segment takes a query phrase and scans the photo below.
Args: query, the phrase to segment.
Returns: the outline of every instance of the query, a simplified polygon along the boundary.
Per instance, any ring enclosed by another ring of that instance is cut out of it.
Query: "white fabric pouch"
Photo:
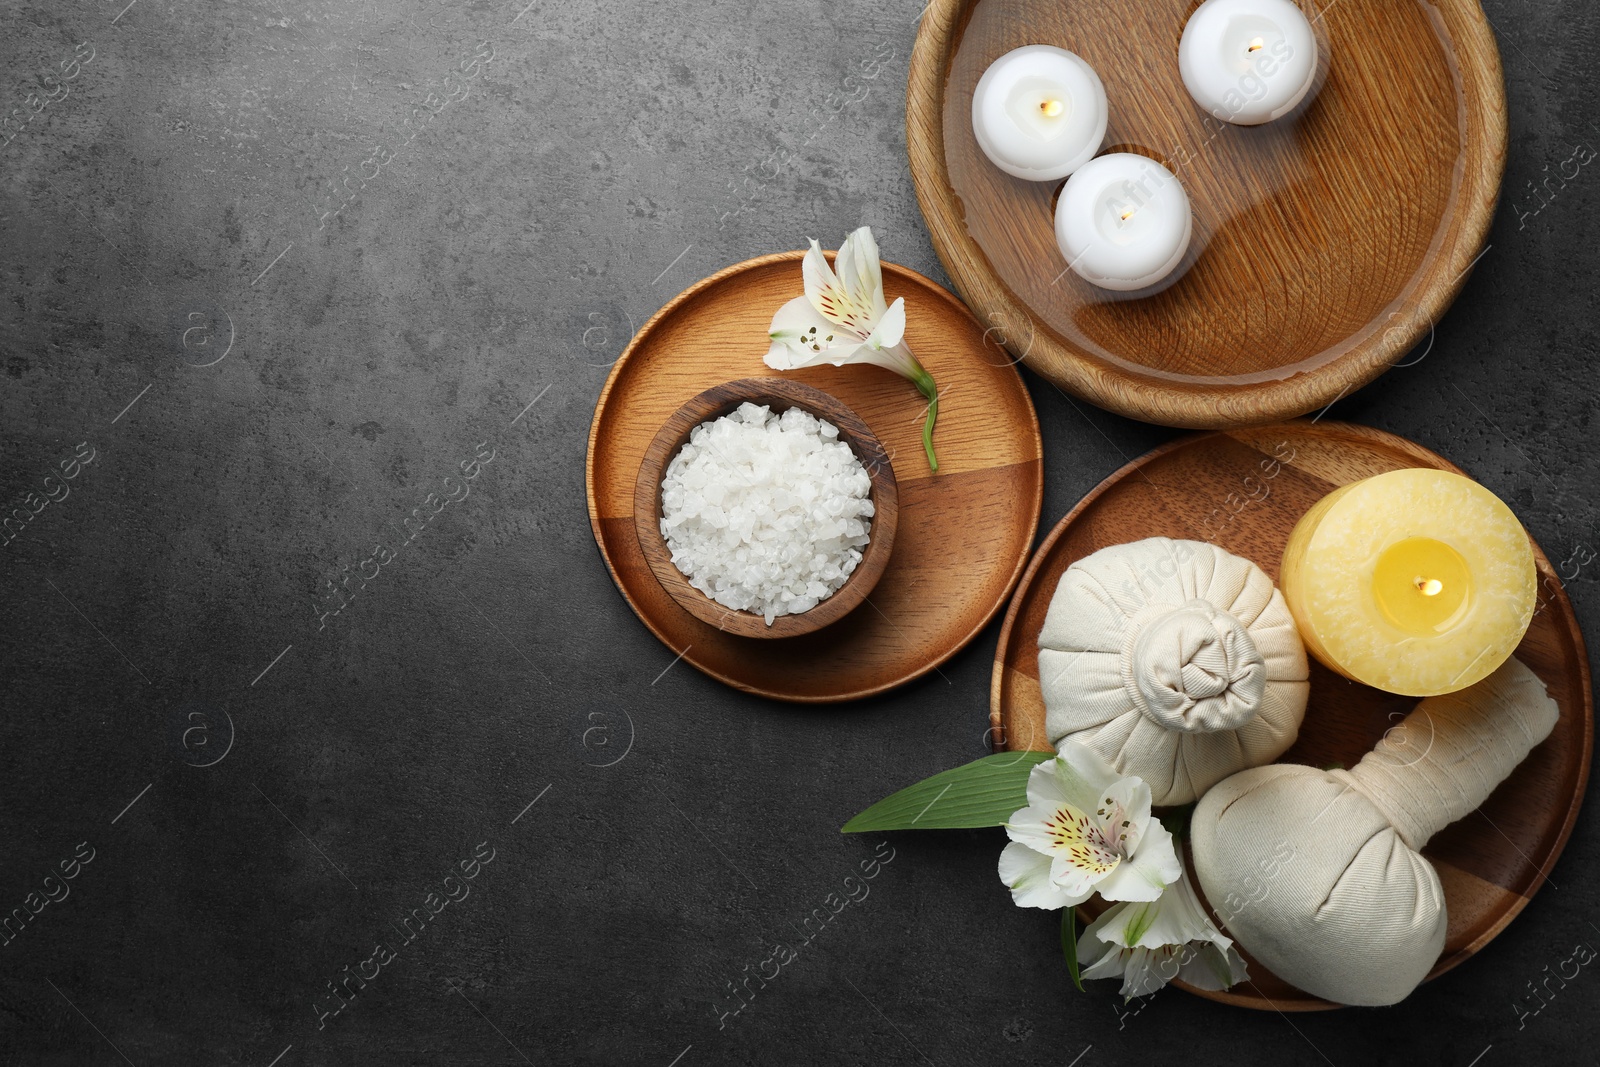
[[[1205,793],[1190,822],[1194,871],[1208,900],[1238,943],[1279,977],[1314,995],[1349,1005],[1389,1005],[1403,999],[1426,977],[1441,953],[1447,930],[1447,908],[1438,873],[1420,851],[1435,833],[1481,806],[1492,791],[1554,727],[1560,714],[1540,678],[1513,657],[1487,678],[1460,692],[1427,698],[1350,771],[1281,764],[1240,772]]]
[[[1156,806],[1191,802],[1214,783],[1239,770],[1273,761],[1293,744],[1304,714],[1308,692],[1308,666],[1304,648],[1282,595],[1261,567],[1205,542],[1154,538],[1106,548],[1072,564],[1059,582],[1040,634],[1039,670],[1049,741],[1077,740],[1095,750],[1123,775],[1136,775],[1149,783]]]

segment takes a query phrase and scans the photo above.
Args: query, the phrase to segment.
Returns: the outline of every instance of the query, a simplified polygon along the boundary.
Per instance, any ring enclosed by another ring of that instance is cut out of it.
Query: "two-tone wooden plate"
[[[1414,443],[1379,430],[1348,424],[1300,421],[1247,430],[1202,434],[1180,439],[1128,464],[1094,489],[1055,527],[1031,562],[1002,627],[992,682],[991,718],[995,736],[1015,748],[1049,749],[1038,672],[1037,639],[1050,601],[1067,566],[1102,547],[1153,536],[1205,540],[1257,563],[1275,579],[1290,529],[1315,502],[1340,485],[1398,468],[1425,467],[1461,472],[1442,457]],[[1535,544],[1539,583],[1539,608],[1516,655],[1544,680],[1561,713],[1554,731],[1476,812],[1432,838],[1423,853],[1437,868],[1446,894],[1449,924],[1445,948],[1430,978],[1445,972],[1477,952],[1513,919],[1545,881],[1570,834],[1587,783],[1593,738],[1593,708],[1587,655],[1575,616],[1555,570]],[[1417,701],[1345,680],[1313,660],[1310,699],[1298,740],[1281,761],[1317,766],[1355,764]],[[1251,958],[1249,983],[1223,993],[1199,992],[1207,998],[1247,1007],[1305,1011],[1335,1006],[1289,986]]]
[[[1503,77],[1496,42],[1477,0],[1301,0],[1319,38],[1326,75],[1316,94],[1283,118],[1252,128],[1221,123],[1197,107],[1181,80],[1177,56],[1182,30],[1199,0],[933,0],[921,19],[910,66],[906,128],[912,176],[932,240],[959,292],[982,320],[1004,327],[1011,349],[1043,377],[1120,414],[1169,425],[1222,428],[1266,423],[1310,412],[1377,377],[1424,337],[1454,299],[1484,245],[1501,184],[1507,133]],[[1005,52],[1032,43],[1075,51],[1097,71],[1108,93],[1110,119],[1104,151],[1136,152],[1160,161],[1180,177],[1194,210],[1194,237],[1180,276],[1165,290],[1123,294],[1097,289],[1070,271],[1055,242],[1052,213],[1061,182],[1028,182],[1003,173],[983,156],[970,125],[973,90],[984,69]]]
[[[613,368],[599,398],[590,434],[586,474],[592,532],[620,591],[648,628],[687,662],[735,688],[774,699],[813,703],[846,701],[886,691],[936,669],[970,641],[1001,609],[1025,566],[1037,528],[1043,489],[1042,445],[1036,415],[1014,361],[957,299],[921,274],[884,262],[886,298],[907,301],[907,345],[934,377],[942,395],[935,439],[940,469],[930,472],[920,439],[926,404],[910,381],[874,366],[816,367],[784,375],[831,393],[861,417],[887,452],[898,488],[899,518],[892,555],[870,596],[847,616],[811,634],[771,640],[737,636],[695,617],[666,593],[642,555],[635,529],[635,487],[641,461],[660,428],[688,399],[724,381],[777,375],[763,363],[772,313],[802,291],[801,252],[771,255],[732,266],[692,286],[661,309],[635,336]]]

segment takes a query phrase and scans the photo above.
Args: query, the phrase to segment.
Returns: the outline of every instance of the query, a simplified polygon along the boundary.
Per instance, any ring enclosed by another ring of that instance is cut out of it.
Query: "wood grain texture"
[[[1370,381],[1411,349],[1449,307],[1481,252],[1499,193],[1507,138],[1503,76],[1494,37],[1476,0],[1307,0],[1323,57],[1320,85],[1291,115],[1257,127],[1234,127],[1203,114],[1182,85],[1176,52],[1185,22],[1200,0],[934,0],[922,18],[911,61],[907,103],[907,143],[916,191],[936,249],[960,292],[981,319],[1004,329],[1009,348],[1045,377],[1092,402],[1128,416],[1171,425],[1214,428],[1262,424],[1309,412]],[[1120,295],[1096,288],[1070,272],[1054,241],[1053,209],[1061,183],[1033,183],[1010,177],[988,162],[971,132],[970,105],[976,81],[989,64],[1012,48],[1035,43],[1061,46],[1086,58],[1106,85],[1111,113],[1104,151],[1131,151],[1159,160],[1181,178],[1195,212],[1194,241],[1178,275],[1164,288]]]
[[[1403,467],[1427,467],[1465,473],[1418,444],[1378,430],[1348,424],[1298,421],[1266,427],[1185,437],[1130,463],[1093,490],[1051,532],[1030,564],[1003,623],[992,683],[991,718],[994,734],[1009,749],[1049,749],[1038,671],[1037,638],[1055,588],[1069,564],[1105,546],[1152,536],[1205,540],[1252,560],[1275,579],[1292,525],[1315,501],[1342,484]],[[1593,739],[1593,709],[1587,653],[1572,608],[1549,560],[1534,546],[1540,582],[1538,609],[1516,655],[1544,680],[1561,713],[1555,729],[1475,813],[1443,830],[1423,851],[1440,872],[1447,898],[1448,930],[1445,947],[1431,978],[1465,961],[1504,928],[1542,885],[1570,835],[1587,782]],[[1316,766],[1353,765],[1417,704],[1417,699],[1385,693],[1343,678],[1312,660],[1310,702],[1297,740],[1280,761]],[[1336,1006],[1292,988],[1250,958],[1251,983],[1226,993],[1195,992],[1212,999],[1247,1007],[1305,1011]]]
[[[936,669],[969,642],[1002,609],[1027,560],[1036,530],[1043,489],[1042,447],[1036,416],[1014,361],[953,296],[915,271],[883,263],[887,299],[906,298],[908,345],[936,379],[943,398],[935,436],[941,470],[929,472],[920,439],[925,403],[912,384],[889,371],[869,366],[811,368],[783,375],[834,395],[857,414],[881,443],[895,469],[900,517],[889,562],[864,606],[817,632],[773,642],[731,635],[689,613],[663,589],[641,552],[635,521],[635,493],[641,461],[659,428],[688,398],[729,379],[778,376],[762,363],[772,312],[801,291],[800,251],[747,260],[702,280],[662,308],[633,338],[603,387],[591,427],[586,474],[591,525],[599,548],[622,594],[647,626],[686,662],[738,689],[776,699],[810,703],[839,702],[886,691]]]
[[[734,635],[759,639],[791,637],[815,632],[860,607],[882,576],[890,558],[898,520],[898,496],[894,472],[882,445],[858,415],[832,395],[795,380],[771,377],[738,380],[714,386],[687,401],[662,426],[642,458],[636,482],[634,508],[636,537],[645,560],[668,594],[698,619]],[[671,551],[661,532],[662,483],[667,467],[699,425],[730,413],[746,402],[768,406],[775,414],[797,407],[832,423],[869,475],[874,508],[869,541],[858,564],[838,590],[807,612],[776,617],[770,624],[763,616],[724,607],[693,586],[672,562]]]

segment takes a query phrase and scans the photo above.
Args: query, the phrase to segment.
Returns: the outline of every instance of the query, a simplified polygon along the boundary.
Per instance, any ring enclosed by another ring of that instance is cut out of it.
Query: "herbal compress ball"
[[[1071,565],[1058,584],[1039,637],[1039,670],[1049,742],[1078,741],[1097,751],[1119,772],[1146,780],[1156,805],[1184,804],[1232,772],[1272,761],[1290,747],[1297,735],[1308,695],[1308,666],[1292,617],[1268,575],[1251,562],[1204,542],[1155,538],[1103,549]]]
[[[1241,946],[1281,978],[1313,995],[1350,1005],[1388,1005],[1402,1000],[1428,975],[1443,948],[1447,924],[1445,899],[1436,870],[1419,852],[1436,832],[1482,805],[1492,791],[1554,727],[1560,713],[1539,678],[1513,658],[1482,681],[1457,693],[1427,698],[1350,771],[1282,764],[1242,771],[1207,791],[1192,817],[1191,840],[1195,872],[1207,898]],[[1275,873],[1262,885],[1268,857]]]

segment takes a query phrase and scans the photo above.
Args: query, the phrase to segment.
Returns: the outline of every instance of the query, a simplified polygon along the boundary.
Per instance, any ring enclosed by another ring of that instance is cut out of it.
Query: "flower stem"
[[[938,406],[939,394],[933,377],[919,365],[911,379],[928,401],[927,414],[923,429],[923,442],[931,470],[938,471],[938,463],[932,441],[932,433],[938,417]]]
[[[1074,985],[1080,992],[1084,992],[1077,956],[1077,937],[1075,917],[1075,907],[1069,906],[1062,909],[1061,930],[1061,944],[1068,971]]]

